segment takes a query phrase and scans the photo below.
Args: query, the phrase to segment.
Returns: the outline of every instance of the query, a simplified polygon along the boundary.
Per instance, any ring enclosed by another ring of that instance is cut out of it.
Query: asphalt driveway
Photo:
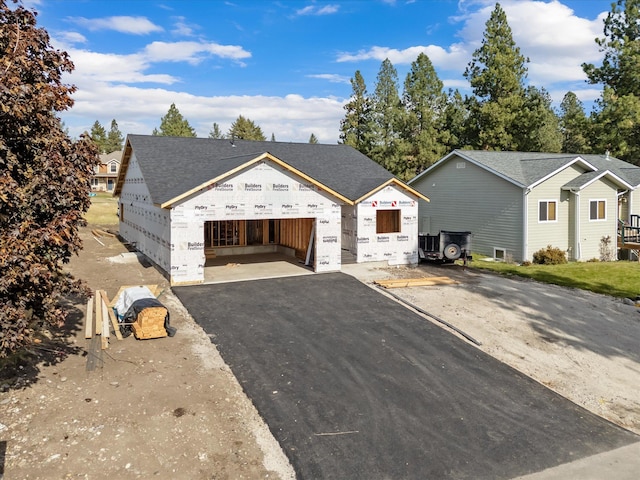
[[[638,437],[586,411],[348,275],[337,273],[241,282],[172,288],[187,309],[208,334],[283,448],[300,479],[509,479],[637,442]]]

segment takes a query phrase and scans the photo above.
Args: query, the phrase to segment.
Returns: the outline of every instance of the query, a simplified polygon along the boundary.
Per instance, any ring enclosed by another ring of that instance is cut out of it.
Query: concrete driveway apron
[[[204,328],[281,445],[300,479],[508,479],[539,471],[637,442],[640,438],[588,412],[350,276],[336,273],[220,284],[179,287],[173,289],[192,316]]]

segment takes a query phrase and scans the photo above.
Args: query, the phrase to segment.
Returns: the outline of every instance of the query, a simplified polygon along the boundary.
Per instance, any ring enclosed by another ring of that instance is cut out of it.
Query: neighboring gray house
[[[202,283],[208,258],[236,254],[279,252],[297,256],[317,272],[338,271],[341,267],[343,252],[349,252],[356,262],[385,261],[390,265],[418,263],[418,200],[429,200],[354,148],[344,145],[333,145],[128,135],[114,195],[119,195],[119,233],[168,274],[172,284]]]
[[[455,150],[407,183],[430,198],[430,203],[419,202],[420,232],[434,234],[442,230],[463,230],[472,232],[473,251],[502,260],[524,261],[532,259],[533,253],[550,245],[566,251],[569,260],[585,260],[600,258],[601,239],[609,237],[611,248],[615,254],[619,222],[637,224],[640,212],[640,168],[607,155],[585,155],[554,153],[538,153]]]

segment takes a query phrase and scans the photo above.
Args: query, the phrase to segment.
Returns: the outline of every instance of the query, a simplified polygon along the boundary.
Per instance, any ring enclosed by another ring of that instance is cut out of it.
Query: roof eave
[[[418,198],[430,203],[430,199],[405,183],[401,181],[394,177],[388,180],[379,186],[373,189],[356,200],[353,204],[357,204],[379,191],[391,184],[395,184],[397,186],[410,193]]]

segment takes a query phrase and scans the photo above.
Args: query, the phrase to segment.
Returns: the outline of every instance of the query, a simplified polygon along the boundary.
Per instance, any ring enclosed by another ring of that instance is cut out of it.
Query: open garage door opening
[[[314,222],[314,218],[290,219],[227,220],[215,221],[206,221],[204,225],[204,237],[206,261],[205,266],[205,282],[218,281],[285,276],[311,273],[315,270],[313,263],[315,246],[312,238]]]

